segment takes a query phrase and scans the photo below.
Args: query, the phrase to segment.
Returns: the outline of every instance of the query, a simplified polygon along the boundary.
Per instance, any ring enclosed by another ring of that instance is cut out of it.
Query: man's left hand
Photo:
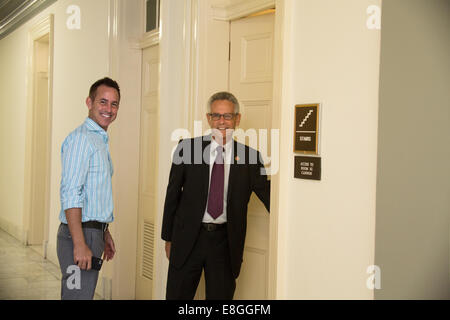
[[[105,247],[104,250],[103,259],[106,259],[106,261],[112,260],[116,252],[114,242],[110,233],[108,229],[104,234]]]

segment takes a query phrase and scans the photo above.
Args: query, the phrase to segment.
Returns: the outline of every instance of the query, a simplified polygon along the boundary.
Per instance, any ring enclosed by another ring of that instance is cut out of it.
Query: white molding
[[[1,229],[8,234],[18,240],[23,244],[25,245],[27,242],[27,238],[28,234],[24,229],[24,228],[1,217],[0,218],[0,229]]]
[[[158,29],[145,33],[143,37],[137,42],[134,43],[130,46],[134,49],[144,49],[153,46],[158,45],[160,41],[160,31],[161,30]]]
[[[227,21],[238,19],[259,11],[275,7],[275,0],[249,0],[245,1],[237,0],[216,0],[212,6],[214,19],[220,20]]]
[[[49,33],[50,33],[51,26],[53,22],[53,14],[50,14],[45,18],[41,20],[30,28],[29,30],[30,38],[31,41],[37,40],[43,36]]]
[[[118,75],[119,65],[119,51],[118,47],[119,37],[118,33],[119,19],[119,10],[120,12],[119,0],[109,0],[108,5],[108,32],[109,46],[108,69],[108,74],[112,79],[116,79]]]
[[[198,80],[199,58],[199,35],[198,31],[199,27],[199,5],[198,0],[190,0],[186,5],[185,9],[184,26],[186,36],[185,37],[185,47],[186,81],[187,85],[185,95],[186,93],[186,101],[188,101],[187,110],[188,130],[193,133],[194,123],[198,114],[197,106],[199,105],[198,100]]]
[[[141,0],[140,4],[141,8],[142,15],[141,17],[142,21],[142,25],[141,27],[143,35],[141,39],[132,40],[131,43],[130,48],[137,49],[141,50],[149,47],[154,46],[159,44],[161,35],[159,26],[157,29],[155,29],[147,32],[145,31],[146,27],[146,0]],[[161,17],[159,13],[158,19],[161,20]],[[158,23],[161,25],[161,22]]]

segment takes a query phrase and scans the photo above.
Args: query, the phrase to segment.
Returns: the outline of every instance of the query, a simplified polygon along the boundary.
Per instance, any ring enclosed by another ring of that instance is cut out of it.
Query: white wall
[[[286,299],[373,299],[373,291],[366,287],[367,267],[374,263],[376,162],[380,31],[366,28],[367,6],[374,4],[381,6],[381,1],[288,0],[284,2],[282,81],[280,136],[280,174],[274,179],[280,188],[275,214],[278,214],[278,269],[277,298]],[[293,128],[295,104],[320,102],[322,106],[321,135],[322,180],[318,181],[299,180],[294,178]]]
[[[118,117],[108,130],[110,135],[110,148],[114,166],[113,187],[115,211],[114,209],[115,220],[111,227],[111,231],[115,242],[117,253],[115,257],[104,271],[104,276],[112,280],[112,299],[135,299],[135,293],[137,234],[138,193],[140,117],[141,101],[141,58],[142,52],[137,43],[143,33],[141,1],[135,1],[121,0],[119,4],[117,14],[118,31],[117,39],[112,41],[112,52],[114,61],[111,67],[111,74],[119,83],[121,90],[121,99]]]
[[[157,207],[155,243],[155,274],[153,294],[154,299],[165,299],[165,294],[168,265],[168,261],[165,255],[164,242],[160,237],[163,209],[167,185],[171,164],[172,150],[178,141],[171,141],[170,138],[173,131],[178,128],[188,128],[188,101],[186,77],[187,69],[185,55],[190,51],[186,44],[190,42],[183,37],[189,37],[184,31],[189,20],[185,8],[186,2],[165,0],[161,1],[160,50],[160,87],[159,130],[158,182]]]
[[[25,149],[26,113],[27,95],[26,79],[27,73],[27,30],[23,26],[0,41],[0,87],[0,192],[2,201],[0,203],[0,227],[6,230],[19,239],[23,239],[23,231],[22,227],[23,219],[24,183]]]
[[[380,100],[377,193],[376,263],[381,269],[381,289],[375,292],[376,299],[450,299],[449,270],[450,176],[450,159],[450,37],[450,2],[445,0],[399,0],[383,2],[383,13],[381,37]]]

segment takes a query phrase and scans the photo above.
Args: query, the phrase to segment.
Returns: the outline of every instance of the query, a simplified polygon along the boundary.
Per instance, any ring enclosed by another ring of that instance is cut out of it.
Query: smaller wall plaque
[[[319,157],[295,156],[295,162],[294,177],[296,178],[314,180],[321,180],[321,158]]]

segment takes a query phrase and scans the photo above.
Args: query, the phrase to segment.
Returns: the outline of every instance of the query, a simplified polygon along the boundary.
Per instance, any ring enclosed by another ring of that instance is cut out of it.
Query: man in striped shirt
[[[107,128],[116,118],[119,106],[120,96],[120,90],[117,82],[109,78],[104,78],[95,82],[91,87],[86,102],[89,111],[88,116],[84,122],[67,136],[62,145],[61,151],[62,165],[62,175],[60,189],[61,210],[59,218],[61,222],[58,232],[57,241],[57,252],[62,274],[61,299],[93,299],[97,282],[102,260],[96,259],[102,257],[108,261],[114,257],[115,251],[114,243],[107,225],[113,221],[113,207],[111,178],[113,173],[113,168],[110,156],[108,141]]]

